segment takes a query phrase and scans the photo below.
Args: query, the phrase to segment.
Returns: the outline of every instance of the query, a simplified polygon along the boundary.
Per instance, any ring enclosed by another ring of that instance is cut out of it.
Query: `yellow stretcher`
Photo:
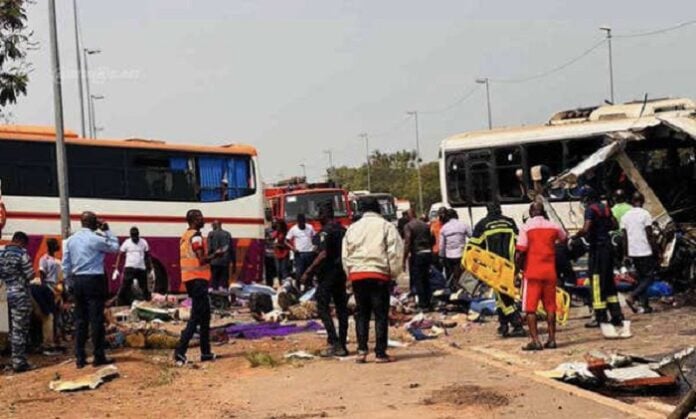
[[[468,245],[462,259],[462,264],[465,270],[469,272],[476,278],[500,293],[507,295],[518,301],[521,300],[520,290],[515,285],[515,265],[508,260],[493,253],[474,245]],[[557,287],[556,291],[557,311],[556,315],[557,323],[561,325],[566,324],[569,316],[571,296],[564,290]],[[538,312],[545,314],[543,307],[540,302]]]

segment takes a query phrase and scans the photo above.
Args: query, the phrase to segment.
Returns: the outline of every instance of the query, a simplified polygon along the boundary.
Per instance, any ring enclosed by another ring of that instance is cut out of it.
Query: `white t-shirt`
[[[58,277],[61,267],[60,262],[56,259],[48,254],[43,255],[39,262],[39,268],[41,272],[44,272],[45,276],[45,283],[55,285],[58,281]]]
[[[287,237],[288,240],[294,240],[294,245],[298,252],[310,252],[314,251],[313,238],[315,236],[315,232],[312,226],[306,223],[304,230],[301,230],[298,225],[293,226],[289,231]]]
[[[132,239],[128,238],[121,246],[120,251],[126,254],[125,264],[125,268],[146,269],[145,260],[145,256],[146,252],[149,252],[149,244],[142,238],[140,238],[137,244],[133,243]]]
[[[652,249],[649,242],[646,230],[647,227],[652,225],[652,218],[649,212],[643,208],[635,207],[625,213],[621,220],[620,227],[626,231],[628,244],[628,257],[643,257],[652,255]]]

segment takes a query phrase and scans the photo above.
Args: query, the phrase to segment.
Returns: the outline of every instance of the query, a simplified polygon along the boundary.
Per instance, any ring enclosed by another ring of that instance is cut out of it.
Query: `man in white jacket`
[[[356,323],[356,331],[358,343],[358,363],[366,362],[368,350],[369,325],[372,314],[375,314],[376,342],[375,352],[378,363],[394,361],[386,354],[388,338],[388,316],[390,301],[390,291],[391,281],[396,279],[402,272],[403,243],[396,228],[380,215],[380,205],[376,199],[368,198],[363,203],[363,217],[357,222],[351,225],[344,236],[342,250],[342,259],[345,271],[352,285],[357,306]]]

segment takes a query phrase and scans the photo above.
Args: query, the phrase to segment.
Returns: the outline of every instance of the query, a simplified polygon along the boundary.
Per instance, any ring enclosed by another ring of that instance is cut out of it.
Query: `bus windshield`
[[[319,209],[322,204],[326,202],[331,202],[334,210],[334,215],[336,218],[345,217],[348,215],[344,197],[340,191],[330,192],[304,193],[285,197],[285,212],[284,217],[286,221],[296,221],[298,214],[304,214],[308,220],[316,220],[319,216]]]

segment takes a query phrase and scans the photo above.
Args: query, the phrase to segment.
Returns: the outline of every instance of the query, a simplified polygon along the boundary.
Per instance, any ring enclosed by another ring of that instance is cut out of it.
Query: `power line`
[[[406,117],[400,120],[389,128],[383,131],[379,132],[372,132],[368,131],[371,138],[372,137],[383,137],[388,135],[396,131],[401,128],[409,121],[411,117],[410,116],[406,116]]]
[[[614,35],[615,38],[631,38],[644,37],[662,34],[665,33],[684,28],[685,27],[696,24],[696,20],[692,20],[690,21],[684,22],[673,26],[651,31],[644,32],[631,34],[619,35]]]
[[[443,108],[438,110],[424,111],[419,111],[419,113],[424,114],[440,114],[448,111],[455,108],[464,102],[475,94],[478,90],[478,86],[474,85],[465,92],[461,97],[451,104]]]
[[[540,73],[534,75],[521,78],[511,79],[503,79],[493,78],[489,79],[491,82],[511,84],[520,83],[542,78],[563,70],[581,60],[600,47],[606,42],[606,38],[603,38],[602,40],[594,44],[579,55],[560,65]]]

